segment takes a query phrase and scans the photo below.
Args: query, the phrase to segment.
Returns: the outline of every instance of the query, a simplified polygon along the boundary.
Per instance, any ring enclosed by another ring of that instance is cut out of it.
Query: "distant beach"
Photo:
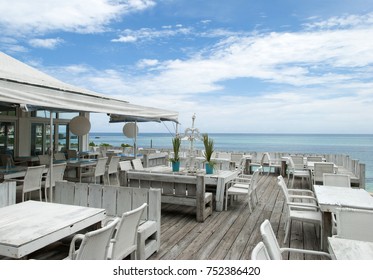
[[[237,133],[233,134],[227,133],[209,133],[209,136],[215,140],[216,151],[239,152],[278,152],[301,153],[330,154],[344,154],[348,155],[353,159],[357,159],[362,163],[366,163],[366,189],[373,193],[373,135],[369,134],[243,134]],[[158,149],[164,149],[171,148],[171,141],[172,135],[168,133],[140,133],[137,138],[137,147],[147,148],[152,147]],[[115,147],[119,147],[123,143],[133,145],[133,139],[127,138],[121,133],[99,133],[90,133],[90,142],[92,141],[97,145],[103,143],[107,143]],[[202,141],[196,141],[195,146],[198,149],[203,149]],[[188,141],[183,141],[182,148],[188,149],[189,145]]]

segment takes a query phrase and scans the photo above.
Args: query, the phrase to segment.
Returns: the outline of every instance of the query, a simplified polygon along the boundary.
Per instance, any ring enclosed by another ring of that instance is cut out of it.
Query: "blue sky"
[[[321,0],[262,0],[158,0],[48,0],[0,0],[0,50],[63,81],[137,104],[179,111],[180,131],[190,126],[192,114],[196,114],[196,126],[204,132],[285,133],[373,133],[373,1]],[[108,118],[101,114],[92,114],[92,130],[96,132],[121,132],[123,124],[108,124]],[[160,132],[175,131],[172,124],[148,123],[139,125],[140,132]]]

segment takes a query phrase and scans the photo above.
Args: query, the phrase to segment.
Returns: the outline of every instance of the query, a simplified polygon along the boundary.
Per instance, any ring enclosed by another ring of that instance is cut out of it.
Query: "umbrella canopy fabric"
[[[17,106],[22,106],[31,110],[44,109],[54,111],[62,111],[91,112],[113,114],[117,116],[130,116],[134,122],[143,120],[154,121],[168,120],[177,122],[178,116],[177,112],[132,104],[126,101],[112,98],[62,82],[7,55],[0,51],[0,102]]]

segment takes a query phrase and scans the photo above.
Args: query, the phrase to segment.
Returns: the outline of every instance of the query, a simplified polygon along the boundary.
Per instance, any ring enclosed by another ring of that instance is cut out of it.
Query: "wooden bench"
[[[140,206],[144,203],[148,203],[147,211],[144,211],[138,231],[137,250],[137,255],[138,259],[147,259],[155,252],[159,250],[160,245],[161,199],[161,195],[160,190],[152,189],[143,189],[101,185],[84,183],[66,182],[56,182],[55,198],[54,202],[64,204],[76,205],[106,209],[108,217],[120,216],[124,213]]]
[[[205,191],[205,177],[201,175],[195,176],[172,174],[157,173],[151,172],[127,171],[128,187],[149,189],[150,188],[161,189],[162,193],[161,201],[164,203],[192,206],[196,208],[196,220],[199,222],[203,222],[212,212],[212,193]]]

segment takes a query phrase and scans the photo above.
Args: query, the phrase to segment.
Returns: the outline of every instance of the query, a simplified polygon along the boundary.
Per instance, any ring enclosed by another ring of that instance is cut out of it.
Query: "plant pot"
[[[172,162],[172,171],[175,172],[179,172],[180,166],[180,162]]]
[[[213,168],[214,170],[213,166],[208,163],[206,163],[205,166],[206,170],[206,174],[213,174]]]

